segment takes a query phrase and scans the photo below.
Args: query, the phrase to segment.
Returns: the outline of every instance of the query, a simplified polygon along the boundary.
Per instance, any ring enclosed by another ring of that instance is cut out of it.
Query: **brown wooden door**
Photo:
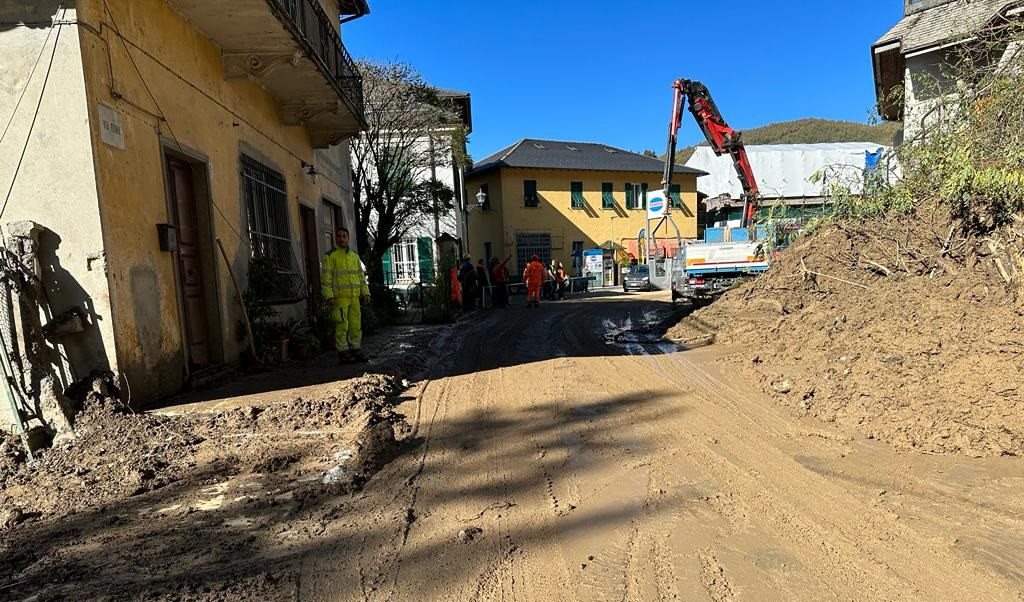
[[[300,204],[300,213],[303,253],[308,299],[307,305],[309,314],[315,313],[320,294],[320,258],[318,247],[317,224],[315,210]]]
[[[194,367],[201,367],[209,364],[210,358],[206,296],[202,265],[202,260],[192,168],[188,163],[169,158],[167,163],[170,185],[170,191],[177,229],[177,242],[178,284],[183,304],[184,329],[189,362]]]

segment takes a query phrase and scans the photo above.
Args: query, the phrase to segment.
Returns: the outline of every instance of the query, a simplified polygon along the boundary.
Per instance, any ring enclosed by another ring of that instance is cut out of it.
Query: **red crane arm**
[[[732,129],[726,122],[714,102],[706,86],[700,82],[678,78],[672,85],[674,92],[672,119],[669,126],[668,150],[663,184],[667,189],[671,180],[674,164],[678,130],[681,124],[684,99],[689,99],[689,108],[715,154],[719,156],[728,153],[731,157],[743,190],[744,207],[743,226],[748,226],[752,221],[759,192],[755,178],[741,138],[741,133]]]

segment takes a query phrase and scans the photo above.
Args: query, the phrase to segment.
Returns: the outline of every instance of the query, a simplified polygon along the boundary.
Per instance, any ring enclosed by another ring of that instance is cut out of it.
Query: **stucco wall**
[[[484,243],[491,242],[493,255],[503,260],[507,254],[504,239],[503,202],[501,179],[501,170],[491,170],[479,175],[468,175],[466,182],[466,192],[470,209],[468,215],[469,244],[467,250],[474,258],[485,258]],[[487,184],[490,209],[484,210],[476,206],[476,196],[482,184]]]
[[[922,128],[941,118],[941,110],[947,110],[952,106],[948,95],[956,91],[956,81],[949,78],[946,51],[937,50],[925,54],[906,58],[904,136],[905,140],[912,140]]]
[[[318,177],[321,195],[341,207],[344,219],[344,225],[351,229],[355,221],[352,191],[351,158],[349,140],[346,140],[328,149],[319,149],[315,151],[316,161],[316,168],[322,175]],[[323,202],[317,202],[316,207],[318,229],[323,229],[325,207]],[[333,247],[329,247],[323,234],[318,247],[321,254],[329,252]],[[358,243],[354,234],[350,239],[350,247],[358,253]]]
[[[301,166],[301,161],[315,161],[308,133],[303,127],[282,125],[277,104],[255,81],[223,79],[219,49],[162,0],[107,3],[114,12],[113,21],[103,10],[102,0],[81,0],[79,9],[83,24],[82,43],[99,195],[110,274],[110,291],[119,364],[137,397],[147,399],[177,391],[185,375],[180,301],[175,278],[174,255],[159,250],[156,224],[170,221],[163,157],[169,152],[181,152],[205,170],[214,207],[205,207],[212,221],[210,237],[220,239],[244,288],[250,251],[241,196],[239,154],[244,150],[285,175],[294,266],[302,268],[298,209],[300,200],[320,200],[320,188]],[[241,312],[224,262],[217,252],[212,278],[217,295],[219,331],[210,333],[223,347],[223,360],[233,362],[245,345],[235,339]],[[97,113],[100,102],[115,108],[123,117],[126,148],[122,150],[101,142]],[[281,308],[283,317],[300,315],[305,307],[301,304]],[[205,199],[198,198],[200,212]],[[125,43],[134,61],[129,60]]]
[[[91,122],[82,63],[79,29],[73,25],[49,26],[60,1],[18,3],[23,9],[7,2],[0,15],[0,114],[5,119],[12,115],[23,91],[24,96],[0,147],[0,194],[6,195],[17,170],[10,200],[0,219],[0,226],[21,220],[32,220],[45,228],[39,242],[49,307],[43,320],[77,306],[89,313],[91,325],[84,332],[60,339],[59,347],[68,364],[61,371],[64,386],[96,369],[117,369],[114,340],[115,336],[107,287],[107,266],[110,259],[102,239],[90,132]],[[74,2],[65,1],[58,19],[72,22],[78,17]],[[40,61],[33,77],[28,79],[38,56]],[[18,168],[18,160],[24,148],[24,159]]]
[[[625,209],[625,183],[640,184],[646,182],[650,192],[660,188],[661,173],[640,173],[501,168],[499,185],[494,184],[496,170],[467,179],[471,197],[485,179],[489,182],[493,207],[495,190],[500,189],[500,205],[488,212],[475,211],[470,220],[471,249],[475,257],[483,257],[483,242],[491,239],[495,255],[514,255],[510,266],[515,266],[515,240],[517,232],[550,232],[552,236],[552,258],[568,267],[572,265],[572,241],[583,241],[584,249],[595,248],[609,239],[628,248],[630,241],[635,242],[639,231],[647,227],[645,209]],[[687,174],[676,175],[672,183],[679,184],[685,209],[673,209],[673,216],[683,238],[696,238],[696,176]],[[537,180],[539,207],[526,207],[523,200],[523,180]],[[583,209],[571,208],[571,181],[582,181],[585,204]],[[615,208],[602,209],[602,183],[612,182]],[[499,227],[501,246],[495,240]],[[665,238],[668,234],[663,228],[658,235]]]

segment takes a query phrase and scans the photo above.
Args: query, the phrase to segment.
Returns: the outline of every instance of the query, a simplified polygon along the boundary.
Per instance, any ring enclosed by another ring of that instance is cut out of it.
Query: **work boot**
[[[364,363],[368,361],[368,358],[358,349],[353,349],[349,352],[353,362]]]
[[[337,354],[338,356],[338,365],[344,365],[352,363],[355,361],[352,356],[349,350],[338,350]]]

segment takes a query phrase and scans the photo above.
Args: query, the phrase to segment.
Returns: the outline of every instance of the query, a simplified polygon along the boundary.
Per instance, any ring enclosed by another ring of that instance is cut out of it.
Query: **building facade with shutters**
[[[70,382],[95,370],[112,370],[138,403],[175,392],[195,373],[237,361],[248,344],[237,336],[243,312],[232,279],[244,290],[251,257],[269,256],[293,285],[277,307],[282,318],[305,316],[318,287],[320,257],[332,248],[334,227],[353,222],[347,139],[364,128],[361,78],[341,39],[341,22],[369,13],[365,0],[44,0],[5,4],[0,10],[0,79],[14,84],[0,88],[0,115],[14,115],[0,152],[0,188],[11,193],[0,224],[21,220],[36,221],[50,312],[57,314],[80,306],[89,322],[84,332],[54,341],[68,361],[63,371]]]
[[[437,240],[444,236],[460,240],[464,238],[465,222],[464,192],[466,167],[462,158],[466,156],[465,138],[472,130],[471,95],[467,92],[437,87],[438,98],[451,104],[455,113],[452,118],[465,130],[457,133],[452,130],[439,128],[433,140],[443,137],[447,139],[438,143],[427,139],[421,141],[431,159],[429,167],[421,173],[420,180],[435,180],[452,194],[452,207],[422,217],[397,244],[387,251],[382,259],[386,284],[399,289],[416,284],[434,282],[439,256]],[[446,149],[444,153],[433,151],[438,148]]]
[[[469,250],[474,260],[511,257],[509,271],[521,273],[534,253],[544,261],[560,261],[570,272],[577,273],[583,250],[612,246],[640,259],[643,247],[638,241],[647,234],[647,200],[650,192],[661,188],[664,163],[658,159],[601,144],[524,139],[476,163],[466,177],[466,191],[471,201],[482,191],[486,199],[485,205],[468,211]],[[699,170],[677,165],[672,183],[670,211],[683,239],[697,236],[697,178],[704,173]],[[669,227],[658,232],[657,237],[663,237],[661,252],[673,253],[676,246],[676,232]]]

